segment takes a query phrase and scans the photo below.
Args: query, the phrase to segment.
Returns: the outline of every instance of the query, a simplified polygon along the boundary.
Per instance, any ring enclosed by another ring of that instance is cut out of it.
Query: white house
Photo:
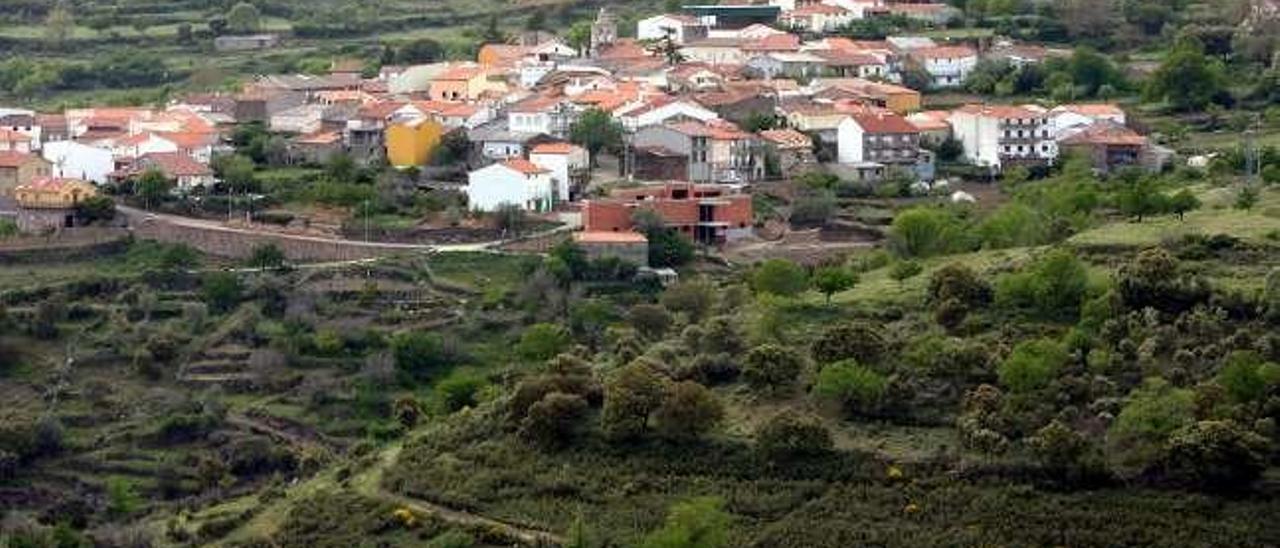
[[[972,164],[1001,170],[1009,164],[1036,165],[1052,164],[1057,158],[1057,149],[1048,115],[1044,110],[1033,106],[983,105],[967,105],[953,111],[948,119],[955,139],[963,144],[965,159]]]
[[[962,86],[977,65],[978,57],[977,51],[967,46],[940,46],[916,49],[909,52],[910,56],[918,61],[930,76],[932,86],[936,88],[952,88]]]
[[[36,115],[34,111],[22,109],[0,108],[0,130],[5,130],[28,136],[31,150],[38,150],[42,142],[42,128],[36,121]]]
[[[1118,105],[1112,104],[1098,103],[1096,104],[1066,104],[1055,107],[1049,111],[1052,132],[1055,139],[1061,139],[1077,132],[1098,122],[1107,121],[1123,126],[1127,123],[1126,113]]]
[[[691,119],[703,122],[720,118],[717,113],[694,102],[663,95],[653,97],[647,101],[630,106],[623,107],[614,111],[614,117],[630,132],[647,126],[661,124],[671,120],[686,119]]]
[[[528,211],[547,211],[554,205],[555,187],[551,177],[551,171],[522,158],[513,158],[500,163],[496,163],[469,173],[466,190],[469,206],[472,210],[490,212],[504,205],[514,205]]]
[[[851,15],[853,19],[864,19],[877,14],[883,14],[887,13],[887,9],[883,0],[824,0],[820,3],[840,7],[846,9]]]
[[[871,162],[888,165],[914,165],[920,155],[920,130],[903,117],[890,111],[882,110],[853,112],[843,120],[838,127],[837,158],[841,164],[863,164]]]
[[[684,44],[692,40],[706,38],[709,30],[708,26],[695,17],[681,14],[662,14],[640,20],[637,24],[637,40],[661,40],[667,38],[677,44]]]
[[[26,153],[32,152],[32,141],[31,137],[19,132],[6,129],[0,129],[0,151],[12,151]]]
[[[117,139],[110,144],[111,152],[115,158],[133,160],[150,153],[160,153],[179,152],[179,146],[173,141],[163,138],[155,133],[143,132]]]
[[[557,97],[536,96],[514,104],[508,110],[508,126],[511,132],[536,134],[541,133],[563,138],[567,136],[570,127],[578,115],[578,110],[570,101]]]
[[[52,164],[52,173],[54,177],[65,178],[76,178],[100,184],[107,182],[107,175],[114,170],[114,159],[110,150],[67,140],[68,141],[56,141],[45,143],[41,151],[42,156]]]
[[[822,33],[833,32],[849,24],[855,19],[853,13],[843,7],[825,4],[811,4],[781,14],[779,21],[792,28],[815,33]]]
[[[975,50],[966,46],[938,46],[940,47],[925,48],[911,51],[909,55],[918,61],[931,78],[931,85],[936,88],[953,88],[962,86],[976,67],[978,60],[978,54]]]
[[[589,167],[589,153],[585,148],[570,143],[556,142],[536,145],[530,150],[529,159],[532,163],[549,171],[552,180],[555,186],[555,201],[569,201],[574,198],[576,193],[572,186],[574,173]]]

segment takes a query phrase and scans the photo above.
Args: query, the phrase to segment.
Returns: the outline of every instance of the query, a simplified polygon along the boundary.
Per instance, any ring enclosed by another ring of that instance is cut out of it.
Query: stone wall
[[[130,224],[136,238],[188,245],[207,254],[231,258],[248,258],[259,245],[273,244],[279,247],[291,262],[326,262],[356,260],[408,253],[419,253],[429,251],[431,246],[402,244],[382,244],[266,232],[260,232],[222,227],[210,227],[175,223],[160,217],[136,220]]]

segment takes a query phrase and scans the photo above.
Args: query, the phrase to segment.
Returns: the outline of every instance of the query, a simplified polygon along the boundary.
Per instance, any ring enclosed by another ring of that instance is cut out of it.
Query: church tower
[[[598,55],[603,47],[613,44],[618,39],[617,22],[614,16],[607,6],[601,7],[591,29],[590,46],[590,52],[592,56]]]

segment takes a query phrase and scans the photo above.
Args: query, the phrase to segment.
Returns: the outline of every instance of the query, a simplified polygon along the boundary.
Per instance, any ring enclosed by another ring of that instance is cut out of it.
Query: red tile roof
[[[480,66],[464,65],[456,65],[446,69],[436,76],[432,81],[461,81],[470,80],[482,73],[484,69]]]
[[[1143,146],[1147,144],[1147,138],[1127,127],[1110,121],[1104,120],[1093,124],[1076,133],[1069,136],[1060,142],[1064,145],[1100,145],[1123,146]]]
[[[973,57],[977,56],[976,50],[967,46],[939,46],[935,47],[929,47],[912,50],[910,55],[924,59],[955,59]]]
[[[0,167],[7,168],[15,168],[23,166],[32,161],[40,160],[39,156],[32,154],[15,151],[0,151]]]
[[[803,133],[793,129],[786,128],[762,131],[758,134],[765,140],[775,144],[783,148],[806,148],[810,149],[814,146],[811,138]]]
[[[28,190],[51,191],[59,191],[64,185],[77,183],[80,184],[90,184],[82,180],[71,178],[47,177],[34,178],[31,182],[19,186]]]
[[[148,153],[139,158],[139,165],[157,168],[169,177],[212,175],[212,170],[207,166],[198,162],[188,154],[179,152],[169,153]]]
[[[533,147],[530,152],[532,154],[570,154],[580,147],[571,143],[565,142],[555,142],[551,143],[545,143],[539,144]]]
[[[801,41],[798,36],[791,34],[778,34],[765,37],[752,43],[742,45],[742,50],[759,51],[798,51]]]
[[[1009,119],[1044,118],[1045,114],[1025,107],[1009,105],[987,105],[970,104],[961,107],[952,112],[962,112],[971,115]]]
[[[522,158],[513,158],[502,162],[503,165],[524,175],[529,176],[546,173],[550,171]]]
[[[535,96],[511,106],[510,111],[516,113],[537,113],[546,112],[552,110],[561,102],[562,98],[558,97],[542,96]]]
[[[213,145],[217,140],[217,134],[210,132],[196,132],[189,131],[185,132],[156,132],[159,137],[174,143],[181,149],[194,149]]]
[[[339,143],[342,139],[342,134],[336,131],[322,131],[298,137],[294,142],[300,144],[308,144],[325,145]]]
[[[919,129],[904,118],[896,114],[887,112],[857,112],[849,115],[868,133],[886,133],[901,134],[906,133],[910,134],[919,133]]]

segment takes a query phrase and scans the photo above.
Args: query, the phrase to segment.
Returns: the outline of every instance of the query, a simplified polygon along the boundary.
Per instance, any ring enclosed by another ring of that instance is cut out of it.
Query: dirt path
[[[366,496],[383,499],[417,512],[433,516],[448,522],[474,528],[481,528],[498,532],[504,536],[529,546],[563,546],[564,539],[550,532],[519,526],[480,515],[453,509],[423,500],[387,491],[381,487],[384,470],[394,464],[402,448],[402,444],[397,444],[388,448],[381,453],[376,465],[352,479],[351,486],[356,492]]]
[[[361,495],[389,502],[452,524],[475,529],[483,529],[508,539],[514,545],[533,547],[563,546],[565,539],[553,533],[512,524],[491,518],[387,491],[381,485],[385,470],[395,463],[403,447],[403,443],[396,443],[381,450],[373,464],[350,478],[347,487],[341,485],[332,468],[290,487],[285,496],[260,509],[249,521],[215,544],[224,546],[229,542],[273,535],[286,517],[292,503],[328,489],[350,489]],[[294,434],[259,422],[249,417],[239,415],[228,420],[292,443],[307,444],[308,440],[300,438]]]

